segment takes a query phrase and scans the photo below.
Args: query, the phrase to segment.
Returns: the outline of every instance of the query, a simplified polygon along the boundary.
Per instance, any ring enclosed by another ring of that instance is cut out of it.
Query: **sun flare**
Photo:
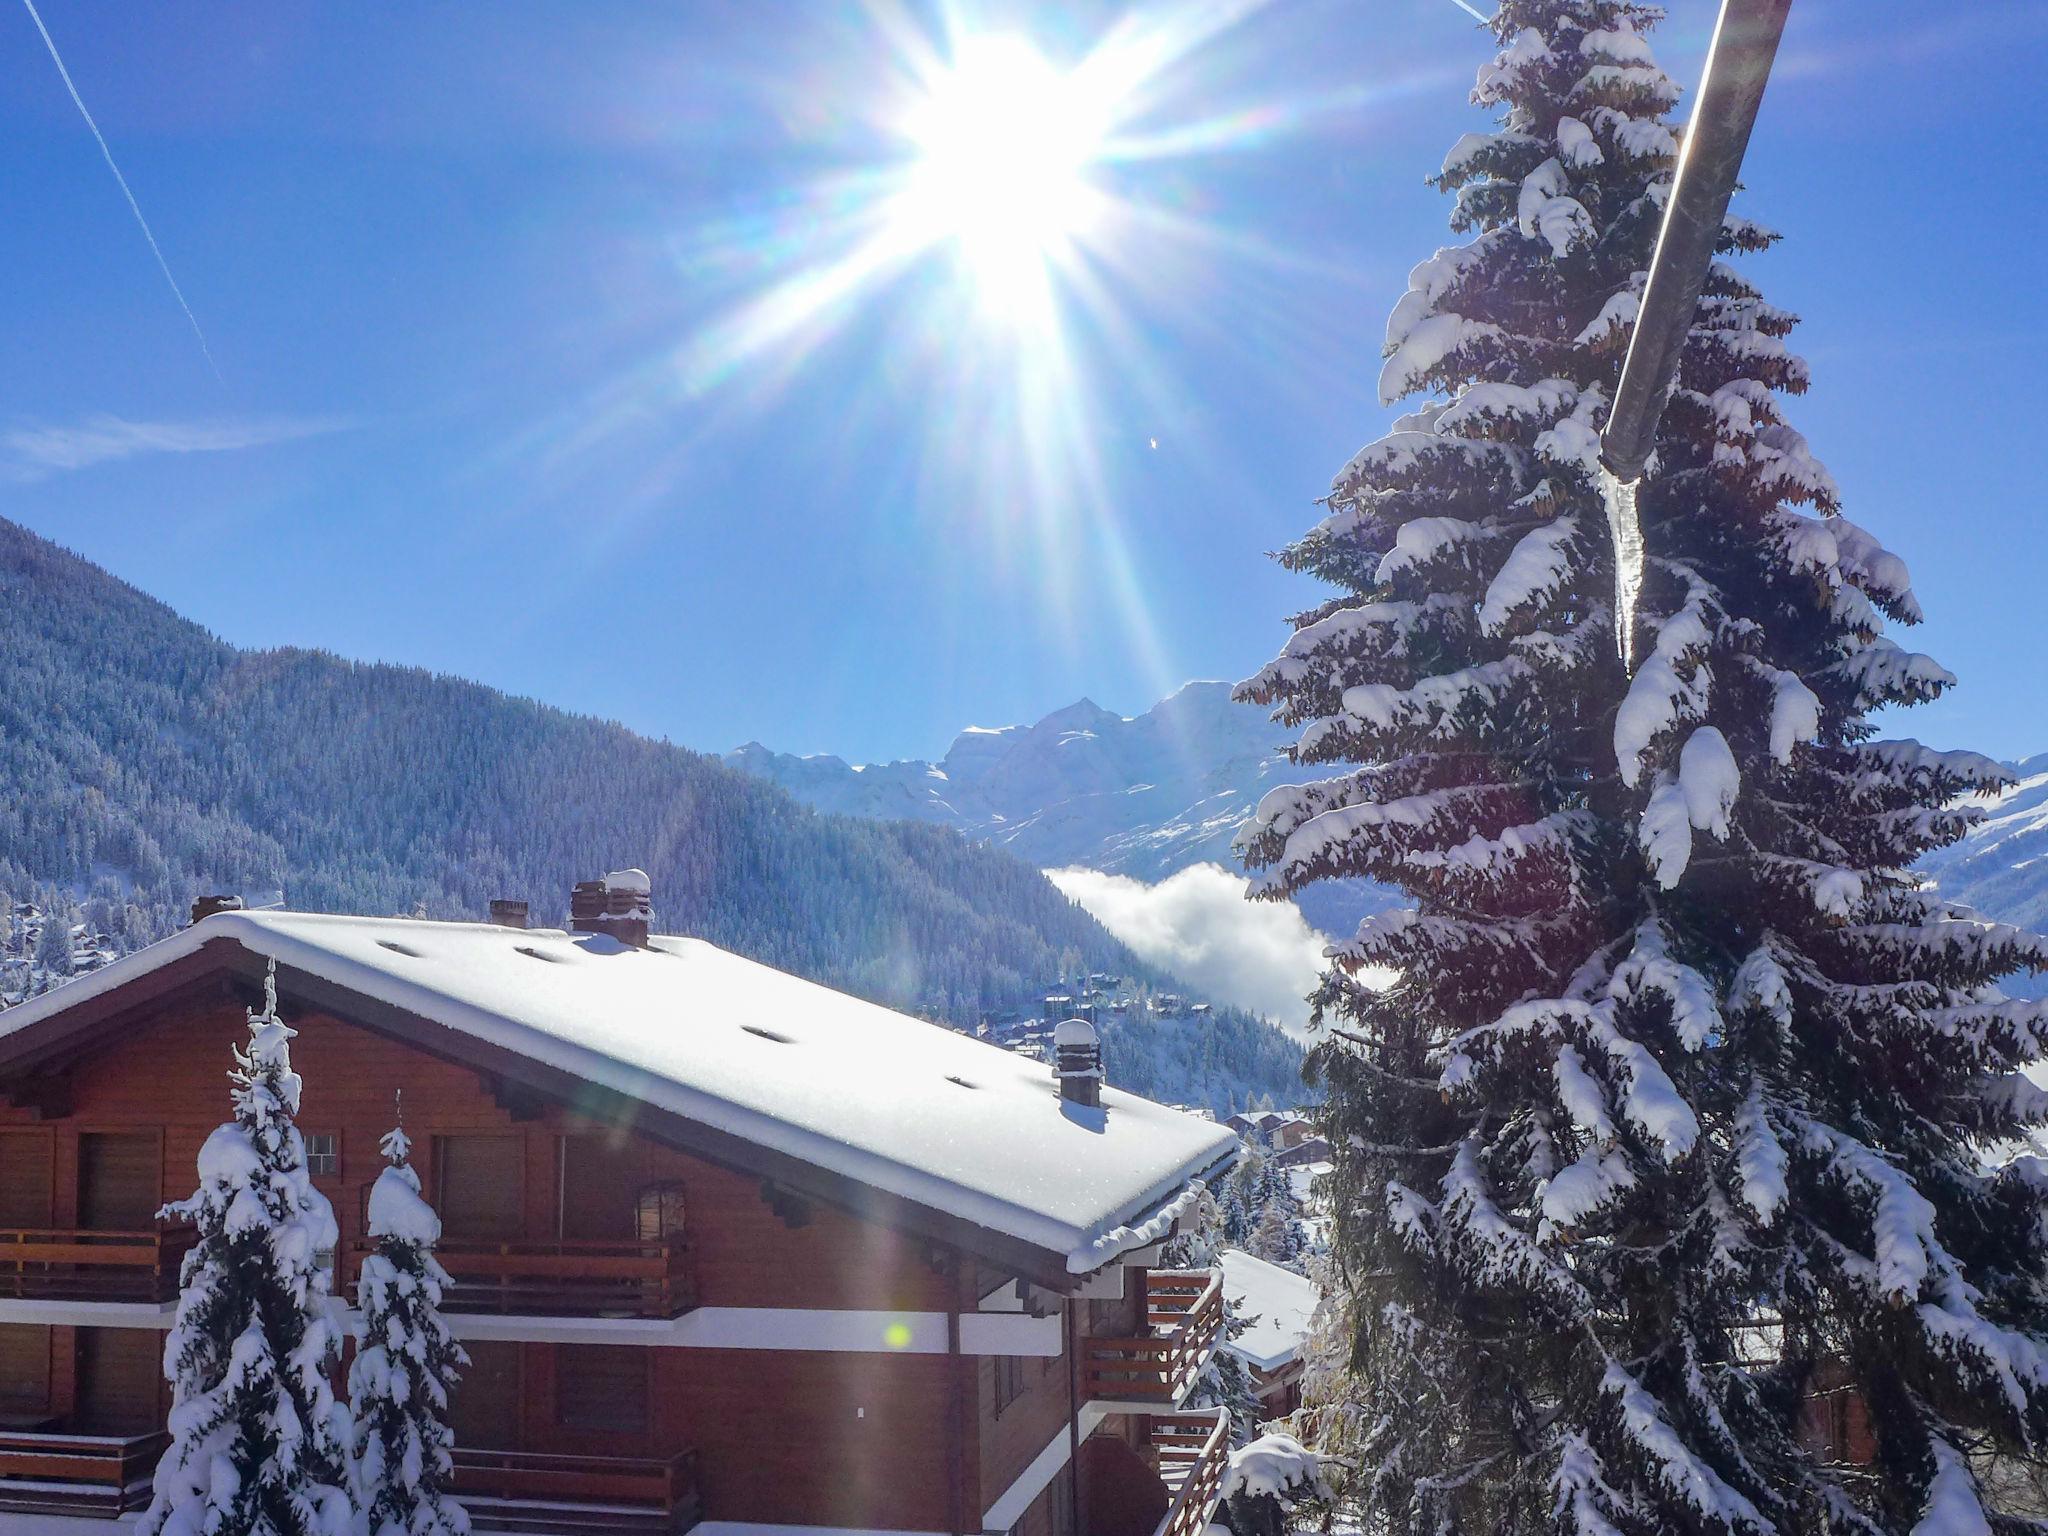
[[[998,35],[963,39],[946,68],[928,82],[928,92],[908,111],[905,129],[916,157],[896,213],[903,234],[912,245],[949,245],[984,305],[1001,314],[1048,296],[1050,268],[1068,258],[1089,232],[1102,197],[1087,176],[1109,127],[1109,103],[1094,98],[1079,74],[1061,74],[1027,39]]]

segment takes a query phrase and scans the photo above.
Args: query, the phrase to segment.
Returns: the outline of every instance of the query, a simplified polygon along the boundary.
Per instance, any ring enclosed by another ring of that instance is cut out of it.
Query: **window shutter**
[[[84,1133],[79,1136],[79,1219],[82,1229],[104,1231],[150,1231],[156,1227],[156,1212],[162,1203],[159,1143],[155,1135],[124,1133]]]
[[[51,1211],[53,1139],[46,1135],[30,1133],[0,1134],[0,1228],[41,1228],[49,1226]]]
[[[561,1427],[629,1434],[644,1433],[648,1427],[648,1351],[640,1346],[560,1346],[556,1351],[556,1394],[557,1422]]]
[[[86,1433],[141,1434],[160,1427],[159,1394],[162,1381],[163,1334],[154,1330],[91,1327],[78,1329],[78,1416]]]
[[[0,1324],[0,1413],[36,1415],[48,1409],[51,1377],[51,1330],[48,1326],[21,1324]]]
[[[523,1235],[523,1142],[519,1137],[498,1135],[452,1135],[433,1138],[436,1205],[446,1235],[453,1238],[508,1238]]]

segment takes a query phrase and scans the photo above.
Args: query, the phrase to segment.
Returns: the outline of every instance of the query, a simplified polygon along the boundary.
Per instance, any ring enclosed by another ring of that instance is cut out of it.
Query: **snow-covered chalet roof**
[[[222,939],[290,968],[765,1148],[1058,1255],[1078,1274],[1165,1236],[1191,1197],[1187,1185],[1234,1155],[1239,1141],[1227,1128],[1105,1086],[1099,1111],[1063,1101],[1046,1065],[687,938],[655,937],[643,951],[606,936],[469,923],[263,911],[225,911],[0,1015],[0,1041]]]
[[[1224,1295],[1235,1315],[1257,1319],[1236,1338],[1224,1340],[1223,1346],[1262,1372],[1274,1372],[1297,1360],[1308,1336],[1310,1319],[1320,1295],[1312,1281],[1241,1250],[1225,1248],[1218,1257],[1224,1275]]]

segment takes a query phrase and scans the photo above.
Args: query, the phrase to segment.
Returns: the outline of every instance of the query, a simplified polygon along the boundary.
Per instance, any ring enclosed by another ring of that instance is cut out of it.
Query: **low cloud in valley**
[[[1084,868],[1048,870],[1050,880],[1147,962],[1163,968],[1213,1000],[1258,1011],[1305,1038],[1308,1009],[1305,999],[1323,968],[1326,938],[1312,928],[1293,904],[1246,901],[1244,878],[1215,864],[1199,864],[1177,872],[1157,884]]]

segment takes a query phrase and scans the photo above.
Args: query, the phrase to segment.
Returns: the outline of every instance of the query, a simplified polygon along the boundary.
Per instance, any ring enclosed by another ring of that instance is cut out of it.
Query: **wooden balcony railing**
[[[148,1479],[169,1440],[163,1433],[124,1437],[0,1428],[0,1510],[113,1517],[148,1503]]]
[[[617,1316],[670,1319],[692,1309],[696,1300],[686,1244],[678,1240],[499,1240],[443,1238],[434,1252],[452,1282],[442,1304],[449,1311],[544,1316]],[[348,1285],[352,1293],[362,1258],[376,1247],[373,1240],[357,1240],[351,1244]]]
[[[1146,1274],[1146,1334],[1141,1337],[1097,1337],[1086,1340],[1084,1392],[1089,1399],[1168,1404],[1180,1403],[1192,1387],[1219,1339],[1223,1322],[1222,1277],[1220,1271],[1153,1271]]]
[[[1149,1436],[1157,1451],[1160,1475],[1171,1496],[1169,1508],[1153,1536],[1196,1536],[1209,1522],[1229,1460],[1229,1411],[1220,1408],[1176,1414],[1155,1415],[1150,1419]]]
[[[685,1532],[702,1517],[695,1452],[687,1451],[669,1458],[555,1454],[542,1452],[488,1450],[459,1446],[453,1450],[455,1493],[470,1502],[471,1519],[481,1530],[508,1526],[524,1529],[517,1514],[485,1505],[546,1504],[555,1524],[574,1525],[575,1506],[591,1506],[596,1528],[611,1531],[627,1528],[624,1512],[642,1517],[634,1522],[665,1531]]]
[[[176,1298],[182,1260],[197,1238],[190,1226],[132,1231],[98,1231],[79,1229],[0,1229],[0,1296],[9,1299],[162,1302]]]

